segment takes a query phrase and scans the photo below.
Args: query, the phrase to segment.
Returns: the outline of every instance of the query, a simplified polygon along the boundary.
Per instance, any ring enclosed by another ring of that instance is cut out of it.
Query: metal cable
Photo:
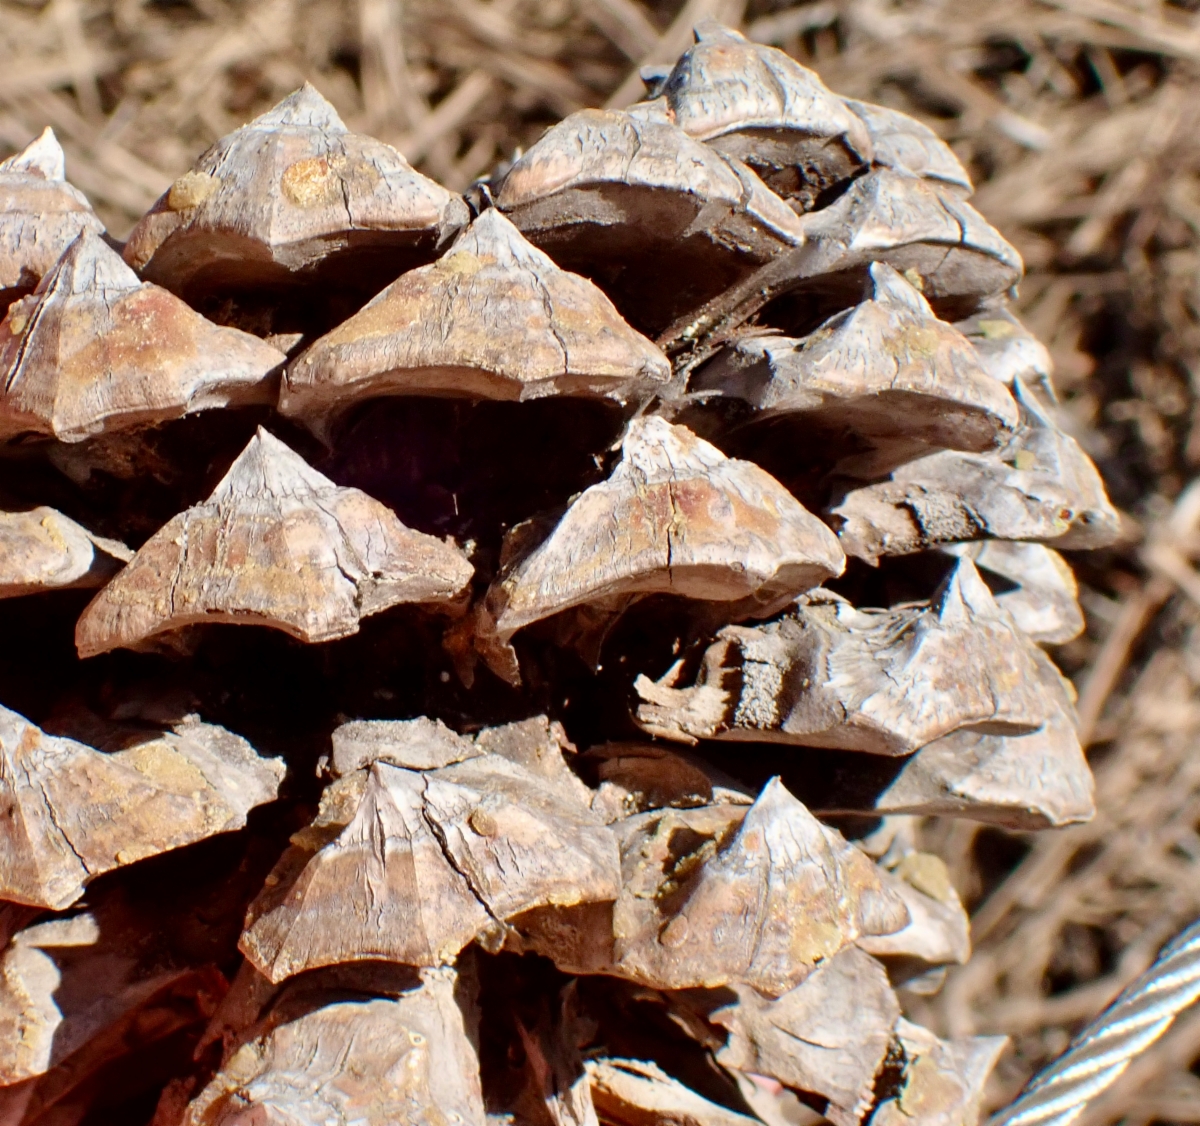
[[[1055,1062],[1033,1077],[1014,1102],[994,1115],[987,1126],[1067,1126],[1081,1115],[1090,1101],[1114,1083],[1134,1057],[1164,1035],[1178,1013],[1200,997],[1200,919],[1162,949],[1154,964],[1133,982],[1101,1014],[1078,1035],[1067,1050]]]

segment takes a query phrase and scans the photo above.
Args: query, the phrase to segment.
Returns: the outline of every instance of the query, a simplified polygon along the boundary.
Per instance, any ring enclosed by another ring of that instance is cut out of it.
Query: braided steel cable
[[[987,1126],[1067,1126],[1081,1115],[1089,1102],[1114,1083],[1136,1055],[1162,1037],[1180,1011],[1200,998],[1200,919],[1163,948],[1153,965],[1133,982],[1105,1010],[1078,1035],[1061,1057],[1034,1077],[1012,1104],[993,1115]]]

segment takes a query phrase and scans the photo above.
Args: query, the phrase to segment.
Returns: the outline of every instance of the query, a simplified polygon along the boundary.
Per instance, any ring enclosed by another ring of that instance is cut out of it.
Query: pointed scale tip
[[[0,163],[0,173],[25,173],[37,176],[49,181],[65,181],[65,157],[61,146],[51,128],[47,126],[41,134],[24,149]]]

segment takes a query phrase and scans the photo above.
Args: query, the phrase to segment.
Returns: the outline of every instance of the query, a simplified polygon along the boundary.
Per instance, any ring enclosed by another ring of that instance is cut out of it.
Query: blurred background
[[[1200,0],[644,0],[0,0],[0,157],[24,145],[49,123],[67,150],[68,177],[87,194],[117,238],[211,142],[310,80],[334,103],[349,126],[398,146],[418,169],[460,190],[567,114],[584,106],[625,105],[641,95],[638,66],[672,61],[688,44],[695,21],[714,16],[790,53],[840,92],[893,106],[922,118],[952,145],[978,184],[974,203],[1023,252],[1029,273],[1021,288],[1020,314],[1053,351],[1066,424],[1095,459],[1128,523],[1122,545],[1075,560],[1089,629],[1053,655],[1075,682],[1102,812],[1091,825],[1033,837],[962,823],[914,825],[925,847],[940,851],[973,915],[975,954],[935,995],[907,998],[915,1018],[944,1034],[1005,1032],[1014,1039],[988,1094],[997,1106],[1152,959],[1157,946],[1200,914],[1200,578],[1200,493],[1186,490],[1200,465]],[[1200,1016],[1186,1016],[1089,1113],[1084,1123],[1200,1122]]]

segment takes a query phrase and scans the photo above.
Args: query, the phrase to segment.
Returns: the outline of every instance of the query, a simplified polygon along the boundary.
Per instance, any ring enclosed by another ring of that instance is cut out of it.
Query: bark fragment
[[[646,396],[670,378],[669,364],[657,347],[626,324],[603,293],[589,281],[559,268],[494,208],[484,212],[437,263],[404,274],[355,315],[316,342],[290,365],[279,404],[282,413],[325,427],[330,413],[381,395],[427,395],[516,400],[568,395],[624,400]]]
[[[1094,549],[1112,544],[1120,534],[1120,517],[1109,500],[1096,468],[1075,440],[1060,430],[1018,377],[1013,388],[1022,410],[1022,425],[1003,449],[987,455],[944,450],[903,464],[885,481],[852,489],[829,511],[842,522],[838,535],[847,553],[875,564],[881,556],[905,554],[931,547],[986,538],[1043,542],[1064,549]]]
[[[871,1119],[872,1126],[904,1126],[915,1121],[932,1126],[976,1126],[979,1118],[985,1083],[1008,1038],[1004,1036],[966,1037],[943,1041],[925,1029],[901,1018],[896,1022],[895,1041],[903,1053],[904,1062],[903,1083],[898,1093],[880,1104]]]
[[[122,544],[93,534],[63,514],[44,505],[25,512],[0,512],[0,599],[57,589],[101,586],[134,554]]]
[[[467,209],[461,198],[413,170],[398,150],[372,138],[349,132],[331,105],[307,83],[263,115],[216,142],[157,202],[135,227],[125,247],[125,260],[147,278],[196,303],[215,293],[225,301],[241,292],[285,287],[349,285],[370,294],[405,270],[432,260],[440,246],[467,223]],[[291,325],[267,326],[268,331],[291,331]]]
[[[585,1063],[593,1101],[598,1112],[606,1122],[622,1126],[752,1126],[757,1120],[710,1101],[671,1077],[655,1064],[647,1061],[615,1058],[595,1058]]]
[[[59,910],[77,900],[90,879],[120,866],[244,826],[248,810],[274,799],[286,769],[282,759],[261,759],[246,741],[220,727],[189,718],[161,736],[109,755],[73,740],[48,735],[14,712],[0,706],[0,802],[9,813],[0,825],[0,898]]]
[[[831,957],[798,986],[773,1001],[745,985],[734,987],[738,1002],[713,1013],[712,1020],[730,1030],[728,1042],[717,1054],[718,1061],[741,1071],[768,1076],[792,1088],[823,1096],[830,1101],[824,1116],[836,1126],[856,1126],[872,1106],[875,1076],[885,1057],[900,1010],[883,967],[865,952],[852,947]]]
[[[486,755],[422,775],[377,761],[371,768],[354,817],[332,841],[314,852],[315,841],[302,838],[283,858],[264,892],[250,909],[241,949],[272,982],[307,969],[349,961],[383,959],[424,967],[449,962],[477,936],[502,934],[501,923],[508,917],[542,905],[613,900],[620,882],[616,838],[583,804],[527,770],[497,755]]]
[[[741,34],[713,20],[703,20],[695,28],[696,43],[680,57],[659,91],[667,118],[691,136],[750,166],[770,188],[805,212],[815,207],[820,192],[852,176],[872,158],[871,137],[861,117],[825,87],[818,76],[777,48],[751,43]]]
[[[1002,734],[1035,731],[1060,708],[1059,693],[1045,682],[1040,664],[1046,659],[999,606],[968,559],[958,563],[930,603],[885,610],[857,610],[845,601],[822,597],[799,603],[787,616],[759,627],[726,626],[707,652],[697,685],[681,690],[640,677],[635,686],[645,702],[638,710],[638,721],[647,732],[686,742],[708,737],[862,751],[883,755],[906,755],[959,728],[974,727]],[[698,709],[695,698],[712,697],[712,705]]]
[[[737,603],[740,616],[765,616],[797,594],[841,572],[844,563],[828,529],[758,466],[728,458],[687,429],[650,416],[630,423],[623,441],[621,459],[607,481],[586,490],[574,502],[548,537],[491,587],[477,619],[477,645],[496,671],[516,683],[520,678],[508,641],[519,629],[577,606],[596,602],[619,611],[632,595],[670,593],[704,601]]]
[[[851,99],[843,99],[846,106],[864,122],[870,138],[874,164],[910,173],[919,177],[942,182],[961,189],[968,196],[974,189],[968,174],[951,148],[928,127],[916,119],[892,108]]]
[[[277,1003],[275,1019],[269,1015],[233,1054],[188,1109],[183,1126],[289,1125],[299,1122],[354,1122],[369,1126],[436,1120],[461,1126],[485,1126],[476,1052],[468,1037],[462,1012],[454,996],[455,974],[449,969],[426,971],[419,987],[394,998],[365,998],[335,1002],[295,1016],[287,1012],[286,996]]]
[[[1019,627],[1038,643],[1056,645],[1072,640],[1083,631],[1085,624],[1083,613],[1078,603],[1078,586],[1070,566],[1059,553],[1041,544],[994,540],[988,540],[971,544],[953,545],[945,549],[960,557],[972,559],[978,568],[1016,584],[1016,588],[996,594],[997,603],[1011,614]]]
[[[754,419],[792,419],[833,445],[848,432],[867,444],[868,450],[842,459],[836,471],[871,478],[931,449],[992,450],[1013,433],[1019,421],[1018,406],[1001,385],[984,371],[970,342],[952,326],[937,319],[925,298],[891,267],[882,262],[870,264],[863,303],[835,316],[803,340],[772,336],[749,337],[731,346],[693,375],[688,389],[744,400],[755,409]]]
[[[46,435],[67,442],[144,427],[203,410],[272,403],[276,395],[276,373],[286,359],[282,353],[244,332],[214,325],[163,288],[143,283],[99,236],[87,230],[74,241],[32,294],[11,305],[0,327],[0,441],[24,434]]]
[[[32,290],[77,237],[85,231],[95,235],[104,234],[104,227],[84,195],[65,180],[65,158],[53,130],[48,127],[23,150],[0,162],[0,315],[13,300]]]
[[[865,933],[891,933],[906,924],[907,915],[899,900],[883,886],[876,865],[835,831],[822,825],[775,778],[749,810],[734,806],[646,813],[617,827],[621,831],[623,884],[613,915],[615,967],[623,975],[657,988],[711,987],[742,983],[775,997],[793,988],[820,963]]]
[[[785,250],[803,242],[801,220],[754,173],[663,120],[648,120],[617,111],[585,110],[571,115],[555,126],[512,165],[496,197],[497,205],[530,241],[550,254],[560,266],[595,279],[634,327],[652,333],[703,304]]]
[[[270,626],[307,642],[325,641],[357,633],[360,619],[401,603],[448,605],[460,597],[471,577],[472,567],[456,547],[405,527],[391,511],[357,489],[338,487],[261,427],[207,500],[173,518],[140,549],[125,570],[96,596],[77,623],[76,646],[85,658],[118,647],[134,647],[159,634],[206,622]]]

